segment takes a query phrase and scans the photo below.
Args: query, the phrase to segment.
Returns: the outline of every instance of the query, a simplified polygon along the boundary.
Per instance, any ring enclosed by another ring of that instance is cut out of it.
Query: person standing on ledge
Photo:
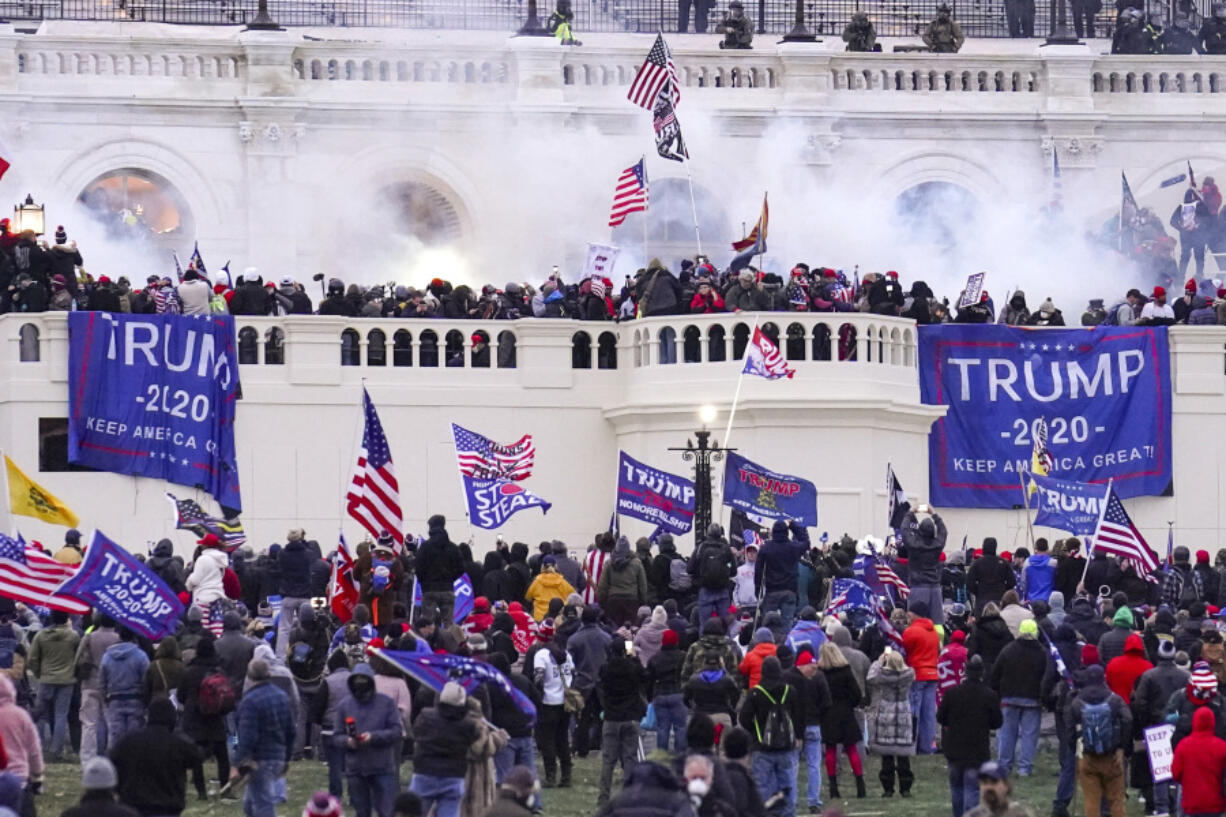
[[[965,36],[959,24],[952,19],[950,8],[946,3],[941,3],[937,8],[937,15],[929,25],[922,39],[933,53],[957,53],[965,40]]]
[[[743,3],[739,0],[733,0],[729,4],[728,11],[720,25],[719,30],[725,37],[718,46],[722,49],[752,49],[753,27],[752,21],[745,15]]]

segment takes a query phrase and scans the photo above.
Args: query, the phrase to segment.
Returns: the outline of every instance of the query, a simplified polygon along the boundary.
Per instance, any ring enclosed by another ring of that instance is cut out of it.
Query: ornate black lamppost
[[[679,451],[684,461],[694,463],[695,490],[695,511],[693,532],[697,541],[701,541],[712,520],[712,503],[711,462],[722,462],[726,452],[734,450],[721,448],[718,441],[710,441],[711,431],[705,426],[715,418],[715,410],[713,406],[706,405],[701,408],[699,414],[704,427],[695,431],[693,440],[687,438],[685,448],[670,448],[669,451]]]

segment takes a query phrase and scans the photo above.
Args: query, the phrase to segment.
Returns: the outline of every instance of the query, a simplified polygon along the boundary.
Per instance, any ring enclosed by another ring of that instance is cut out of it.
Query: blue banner
[[[1024,506],[1019,472],[1029,467],[1036,428],[1046,421],[1054,475],[1073,482],[1104,483],[1111,477],[1121,498],[1163,494],[1171,483],[1171,379],[1166,327],[1103,327],[1063,330],[1013,328],[1008,326],[950,324],[919,327],[919,367],[923,403],[949,407],[946,416],[935,423],[929,437],[930,504],[949,507],[1008,508]]]
[[[185,608],[171,588],[156,574],[126,550],[97,531],[76,573],[57,589],[56,594],[68,596],[91,606],[142,636],[154,640],[173,633]]]
[[[656,524],[660,532],[669,532],[676,535],[685,534],[692,529],[695,506],[695,489],[692,481],[645,465],[624,452],[620,452],[618,471],[617,513]]]
[[[1066,531],[1078,536],[1089,536],[1094,533],[1106,499],[1107,486],[1075,482],[1029,474],[1028,479],[1037,487],[1034,496],[1030,498],[1029,506],[1038,508],[1034,524]]]
[[[205,490],[236,513],[242,509],[234,441],[234,422],[239,383],[234,324],[230,316],[127,315],[85,311],[69,313],[69,458],[72,463],[112,472],[160,479]]]
[[[377,649],[373,652],[395,665],[398,669],[437,692],[441,692],[447,681],[457,681],[470,695],[483,683],[496,685],[510,697],[519,710],[535,720],[537,709],[529,697],[509,681],[505,675],[491,665],[469,657],[450,654],[415,653]]]
[[[453,582],[454,603],[453,608],[453,620],[457,623],[461,622],[472,612],[474,605],[474,589],[470,578],[466,572]]]
[[[813,483],[798,477],[775,472],[756,464],[733,452],[727,452],[723,496],[723,504],[756,516],[797,521],[804,527],[815,527],[817,523],[817,492]]]
[[[505,478],[493,479],[481,479],[462,476],[470,524],[485,529],[495,529],[502,526],[512,515],[527,508],[540,507],[545,514],[553,504],[525,489],[522,484]]]

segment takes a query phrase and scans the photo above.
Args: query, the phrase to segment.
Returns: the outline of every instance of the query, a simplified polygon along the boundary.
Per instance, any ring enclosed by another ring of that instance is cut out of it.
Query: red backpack
[[[228,714],[235,709],[236,701],[236,696],[228,677],[220,671],[214,671],[208,675],[201,681],[198,697],[198,708],[201,713],[208,716],[216,716]]]
[[[223,577],[223,591],[226,597],[231,600],[240,600],[242,596],[242,590],[240,581],[236,573],[231,567],[227,566],[224,570]]]

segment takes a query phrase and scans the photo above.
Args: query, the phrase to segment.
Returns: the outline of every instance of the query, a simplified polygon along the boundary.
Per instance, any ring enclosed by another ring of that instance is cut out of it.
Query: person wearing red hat
[[[219,604],[225,597],[224,584],[225,572],[228,566],[228,557],[221,545],[220,539],[211,532],[198,541],[199,548],[191,572],[185,582],[186,589],[192,593],[192,602],[203,610],[205,626],[220,636],[222,611]]]
[[[317,791],[307,803],[302,813],[302,817],[344,817],[343,805],[337,798],[326,791]]]
[[[1214,719],[1214,733],[1217,737],[1226,739],[1226,701],[1219,692],[1219,682],[1206,661],[1197,661],[1193,666],[1186,686],[1182,694],[1172,696],[1168,709],[1168,719],[1172,714],[1175,718],[1175,730],[1171,744],[1177,748],[1181,741],[1192,733],[1193,719],[1198,709],[1209,709]]]
[[[1211,564],[1208,550],[1201,549],[1195,552],[1195,563],[1193,570],[1200,576],[1204,591],[1203,599],[1207,602],[1215,601],[1219,598],[1220,577]]]
[[[1147,326],[1169,326],[1175,323],[1175,310],[1166,302],[1167,292],[1163,286],[1155,286],[1150,299],[1142,308],[1140,317],[1136,325]]]

